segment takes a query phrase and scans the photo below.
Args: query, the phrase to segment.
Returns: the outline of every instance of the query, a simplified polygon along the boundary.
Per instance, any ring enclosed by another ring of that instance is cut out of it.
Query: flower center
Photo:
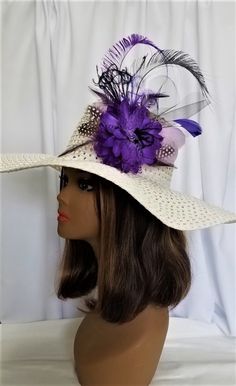
[[[154,143],[154,139],[153,135],[140,129],[141,128],[136,128],[132,134],[130,136],[131,143],[132,142],[136,144],[138,143],[140,144],[142,148],[149,146],[150,146]]]

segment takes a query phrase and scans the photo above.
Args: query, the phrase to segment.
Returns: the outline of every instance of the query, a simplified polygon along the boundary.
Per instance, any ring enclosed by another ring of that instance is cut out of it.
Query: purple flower
[[[131,105],[126,98],[118,105],[108,106],[107,111],[101,114],[99,126],[94,138],[94,149],[97,154],[103,161],[103,163],[117,168],[126,173],[129,172],[137,173],[143,164],[152,165],[157,161],[156,157],[157,153],[161,146],[161,142],[163,138],[159,133],[162,129],[161,124],[157,121],[149,118],[149,112],[146,107],[137,105]]]

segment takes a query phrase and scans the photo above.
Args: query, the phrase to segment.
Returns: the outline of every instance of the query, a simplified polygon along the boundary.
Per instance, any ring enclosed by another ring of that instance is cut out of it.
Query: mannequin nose
[[[65,202],[62,196],[62,192],[59,192],[57,196],[57,199],[59,203],[65,203]]]

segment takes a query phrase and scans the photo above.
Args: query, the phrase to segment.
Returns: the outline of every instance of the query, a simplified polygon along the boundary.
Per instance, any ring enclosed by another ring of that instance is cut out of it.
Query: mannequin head
[[[76,298],[87,295],[97,286],[98,294],[98,299],[87,299],[86,304],[90,311],[94,310],[100,314],[103,319],[115,323],[123,323],[131,320],[150,304],[161,307],[175,307],[187,294],[191,284],[191,270],[189,258],[186,249],[186,239],[183,232],[169,227],[161,222],[125,191],[109,181],[91,174],[87,173],[93,184],[94,190],[89,192],[79,191],[75,181],[62,190],[58,197],[62,212],[68,208],[62,204],[73,204],[74,212],[78,214],[70,228],[68,223],[58,228],[59,234],[66,239],[64,252],[62,258],[59,273],[59,282],[56,295],[61,299]],[[83,222],[85,229],[81,228],[80,216],[83,208]],[[97,240],[97,249],[93,247],[92,241]],[[85,205],[88,209],[89,216],[86,215]],[[73,195],[73,200],[69,200],[69,194]],[[76,197],[81,201],[81,205],[77,202]]]

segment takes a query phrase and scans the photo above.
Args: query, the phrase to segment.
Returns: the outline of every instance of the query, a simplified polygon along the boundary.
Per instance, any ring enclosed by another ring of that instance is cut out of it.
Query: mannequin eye
[[[91,191],[95,188],[94,187],[91,183],[92,181],[89,179],[79,178],[78,180],[78,184],[81,190],[84,190]]]
[[[79,178],[78,181],[78,185],[81,190],[86,191],[92,191],[94,188],[94,184],[92,184],[92,180],[90,179]],[[59,176],[60,182],[60,191],[64,188],[65,188],[68,183],[68,177],[64,174],[63,174]]]

